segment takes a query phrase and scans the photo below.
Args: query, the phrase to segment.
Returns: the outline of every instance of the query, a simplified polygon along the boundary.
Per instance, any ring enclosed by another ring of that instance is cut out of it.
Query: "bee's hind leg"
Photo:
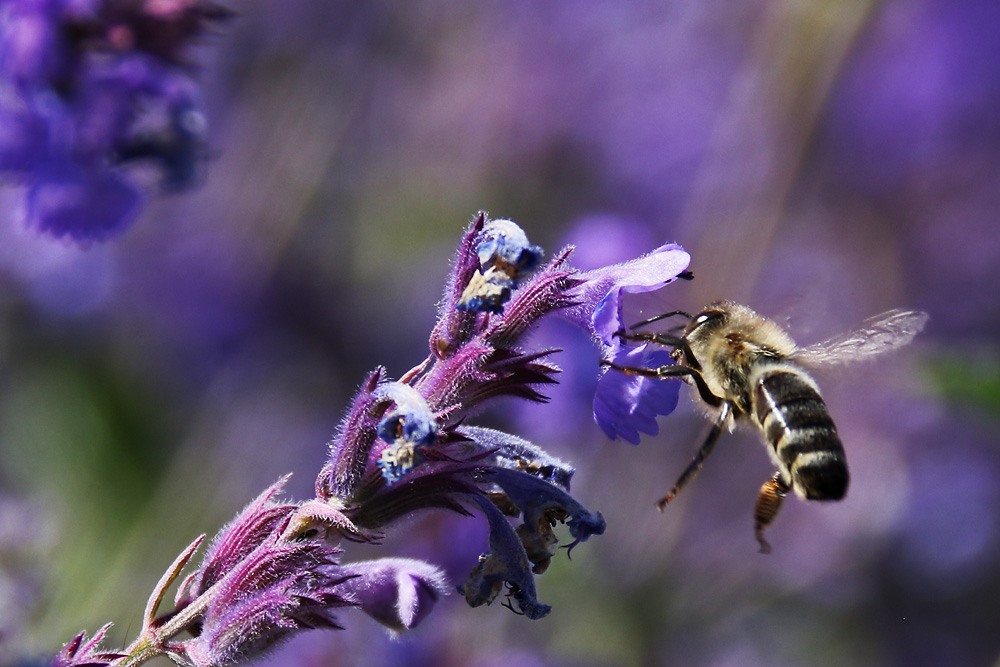
[[[755,535],[760,547],[760,553],[767,554],[771,552],[771,547],[764,537],[764,529],[774,521],[781,507],[784,498],[790,488],[783,480],[780,471],[762,485],[756,503],[754,512],[755,522]]]

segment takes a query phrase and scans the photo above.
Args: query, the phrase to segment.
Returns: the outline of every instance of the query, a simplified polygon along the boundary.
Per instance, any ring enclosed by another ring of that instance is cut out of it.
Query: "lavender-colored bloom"
[[[593,317],[597,290],[620,295],[630,284],[624,278],[662,270],[655,260],[580,274],[567,265],[570,249],[564,250],[522,283],[523,273],[536,264],[541,251],[527,243],[525,234],[510,221],[490,222],[483,213],[470,226],[460,244],[438,321],[430,340],[431,355],[395,382],[379,367],[361,385],[330,446],[330,458],[317,477],[315,498],[297,504],[275,500],[287,477],[268,488],[217,535],[199,567],[178,585],[173,612],[156,617],[158,606],[201,542],[198,538],[172,563],[148,600],[139,637],[126,651],[136,662],[165,653],[179,661],[203,667],[235,664],[254,659],[301,630],[338,627],[335,611],[355,606],[396,633],[419,625],[449,588],[440,569],[425,562],[394,558],[340,565],[341,541],[376,542],[386,528],[427,509],[444,509],[468,516],[481,511],[490,527],[489,547],[460,589],[472,607],[492,603],[506,587],[506,606],[534,620],[551,610],[537,599],[535,576],[546,571],[560,543],[555,529],[564,523],[572,539],[569,549],[606,529],[603,517],[585,507],[568,492],[575,469],[533,443],[498,430],[469,426],[468,421],[484,404],[502,395],[545,403],[540,387],[554,382],[558,369],[547,360],[557,350],[524,348],[524,337],[541,318],[567,309]],[[484,261],[509,276],[509,291],[501,309],[463,310],[460,302]],[[191,639],[175,639],[184,630]]]
[[[630,349],[620,335],[628,329],[628,323],[623,322],[622,314],[625,295],[656,290],[675,280],[684,273],[690,263],[690,255],[676,244],[666,244],[638,259],[578,274],[584,281],[575,291],[580,303],[563,311],[567,318],[590,333],[601,347],[601,359],[620,365],[655,367],[673,363],[668,354],[649,343]],[[593,418],[610,439],[621,438],[638,445],[640,432],[655,435],[658,431],[656,416],[670,414],[678,403],[679,383],[621,374],[617,372],[605,372],[599,380],[594,399]]]
[[[422,509],[443,508],[469,515],[464,503],[471,499],[486,515],[491,531],[491,555],[483,558],[461,590],[473,606],[491,602],[496,595],[483,592],[507,582],[519,612],[538,619],[550,609],[537,601],[532,573],[541,574],[554,554],[557,540],[552,529],[556,524],[566,522],[576,543],[604,532],[604,522],[600,514],[592,513],[569,495],[568,488],[573,469],[533,444],[503,432],[475,427],[456,427],[426,449],[421,465],[409,469],[394,484],[371,482],[363,491],[356,508],[348,508],[344,511],[361,530],[372,530],[385,526]],[[524,517],[516,529],[505,519],[498,520],[496,514]]]
[[[26,224],[49,234],[82,242],[99,241],[121,231],[135,219],[140,207],[140,188],[125,168],[142,162],[158,167],[166,186],[177,187],[191,183],[202,152],[204,121],[197,109],[197,90],[181,54],[192,38],[203,32],[207,22],[225,17],[228,12],[212,2],[135,3],[124,0],[93,0],[86,2],[47,0],[22,2],[0,1],[4,19],[0,26],[0,121],[0,170],[26,186]]]
[[[45,164],[35,172],[38,180],[29,188],[25,199],[29,224],[58,237],[66,236],[79,241],[104,239],[120,230],[137,212],[140,202],[139,191],[118,173],[108,169],[92,169],[70,162]]]
[[[627,294],[636,294],[656,290],[676,280],[687,268],[690,262],[690,256],[680,245],[666,244],[641,257],[625,262],[580,273],[577,277],[584,282],[574,292],[581,303],[564,311],[566,317],[589,332],[603,344],[605,359],[609,350],[616,351],[621,348],[621,340],[615,335],[627,328],[622,319],[623,298]]]

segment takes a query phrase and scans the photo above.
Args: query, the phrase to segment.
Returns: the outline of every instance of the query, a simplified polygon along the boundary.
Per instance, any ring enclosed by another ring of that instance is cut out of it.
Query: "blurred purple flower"
[[[574,291],[579,303],[565,309],[564,316],[588,332],[601,345],[601,359],[618,365],[656,367],[672,363],[670,355],[655,345],[647,343],[634,348],[627,347],[621,335],[627,328],[622,316],[625,295],[656,290],[683,276],[690,262],[690,255],[676,244],[665,244],[648,254],[630,261],[581,273],[577,277],[583,281]],[[678,403],[679,383],[663,382],[645,377],[606,372],[600,377],[595,395],[593,412],[595,421],[612,441],[619,436],[633,444],[638,444],[640,431],[654,436],[658,431],[656,416],[670,414]]]
[[[228,16],[228,11],[207,0],[152,2],[130,2],[126,0],[32,0],[24,2],[0,0],[4,21],[0,23],[0,86],[6,91],[0,102],[0,170],[27,186],[26,224],[46,233],[83,242],[103,240],[127,227],[139,212],[140,188],[122,167],[145,162],[158,166],[165,184],[175,188],[191,183],[202,152],[204,121],[197,109],[197,90],[181,54],[192,38],[204,32],[207,22]]]

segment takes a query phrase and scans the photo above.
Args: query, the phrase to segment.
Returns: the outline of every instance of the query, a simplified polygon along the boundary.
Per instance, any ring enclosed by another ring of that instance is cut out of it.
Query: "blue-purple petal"
[[[528,558],[519,538],[502,512],[488,499],[479,495],[471,495],[472,499],[480,506],[490,526],[490,553],[483,557],[466,582],[458,587],[471,607],[491,603],[495,598],[499,589],[505,584],[510,588],[510,596],[518,603],[518,610],[534,621],[550,613],[551,607],[541,603],[537,600],[534,578]]]
[[[27,220],[29,225],[57,237],[68,237],[76,241],[100,241],[124,230],[133,220],[138,212],[140,196],[136,188],[115,172],[101,168],[86,168],[66,162],[52,164],[37,171],[37,181],[27,192]]]
[[[430,613],[440,597],[448,593],[445,575],[440,569],[423,561],[404,558],[384,558],[376,560],[346,564],[341,567],[341,572],[348,577],[338,588],[343,594],[356,600],[362,611],[392,630],[401,631],[414,628]]]
[[[613,334],[623,329],[621,319],[622,295],[656,290],[675,280],[679,274],[686,270],[690,262],[690,255],[678,244],[665,244],[645,255],[630,261],[580,273],[576,277],[584,281],[574,294],[580,303],[564,311],[564,316],[591,333],[606,346],[616,346],[618,341]]]
[[[593,410],[595,421],[610,439],[614,440],[620,437],[636,446],[640,439],[639,432],[655,436],[658,432],[657,416],[670,414],[677,407],[680,382],[672,379],[660,379],[626,374],[610,368],[599,380],[595,394]],[[612,361],[617,365],[653,368],[674,363],[667,350],[651,344],[645,344],[638,347],[619,351]]]

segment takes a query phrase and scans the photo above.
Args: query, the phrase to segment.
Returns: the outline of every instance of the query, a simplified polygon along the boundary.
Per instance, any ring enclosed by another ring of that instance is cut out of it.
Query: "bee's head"
[[[711,305],[705,308],[693,316],[685,328],[684,337],[689,339],[693,337],[702,337],[708,335],[720,326],[727,320],[729,311],[725,308],[725,304],[720,302]]]

